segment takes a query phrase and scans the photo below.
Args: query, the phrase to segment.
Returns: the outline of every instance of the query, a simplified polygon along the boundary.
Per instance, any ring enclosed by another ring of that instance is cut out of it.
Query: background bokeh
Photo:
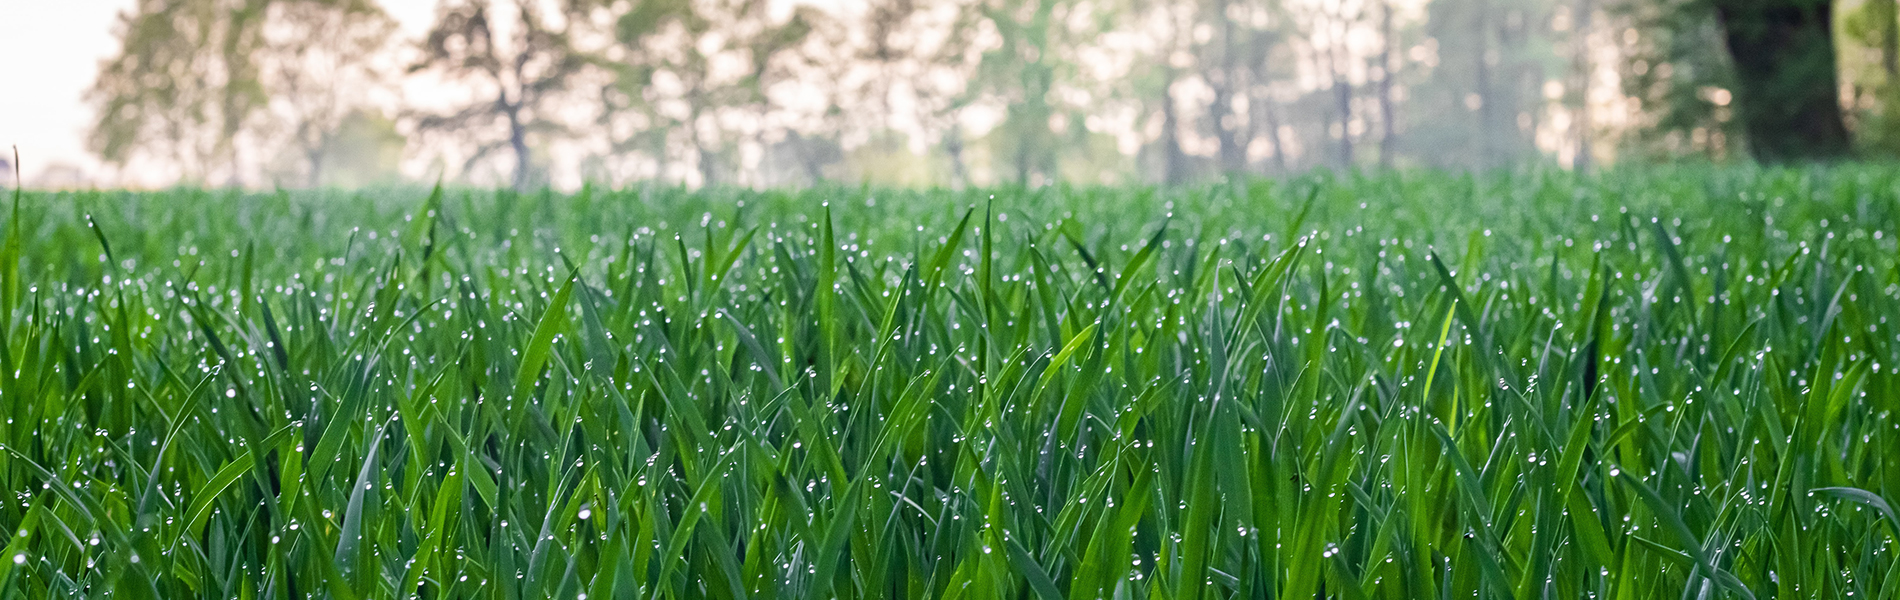
[[[1,143],[20,145],[28,184],[45,188],[132,186],[351,187],[444,179],[465,184],[573,188],[584,182],[797,187],[823,181],[919,186],[1013,183],[1175,183],[1238,175],[1277,175],[1319,168],[1493,168],[1540,164],[1582,169],[1618,161],[1879,158],[1900,147],[1888,118],[1900,47],[1894,0],[332,0],[6,0],[0,13]]]

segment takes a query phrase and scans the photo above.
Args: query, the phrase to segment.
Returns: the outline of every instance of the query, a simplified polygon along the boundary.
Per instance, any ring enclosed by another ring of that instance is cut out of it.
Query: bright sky
[[[95,176],[101,171],[98,160],[85,149],[85,136],[95,113],[83,100],[84,92],[92,85],[99,63],[116,53],[118,44],[114,34],[120,12],[133,9],[136,0],[0,0],[0,149],[11,161],[11,145],[20,147],[24,177],[31,182],[52,165],[78,167],[86,176]],[[435,0],[383,0],[382,4],[410,36],[420,36],[434,14]]]
[[[93,112],[83,103],[82,94],[92,83],[99,61],[109,57],[116,45],[112,33],[118,12],[133,7],[133,0],[64,0],[56,3],[34,0],[0,0],[0,82],[0,144],[10,156],[12,146],[18,145],[24,165],[23,173],[30,181],[52,163],[66,163],[94,172],[97,162],[85,150],[84,135]]]

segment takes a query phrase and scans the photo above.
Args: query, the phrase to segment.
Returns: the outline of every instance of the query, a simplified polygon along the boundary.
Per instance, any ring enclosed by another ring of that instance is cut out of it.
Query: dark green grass
[[[1900,590],[1892,498],[1900,497],[1899,175],[1875,167],[1819,171],[1692,169],[1616,173],[1585,181],[1555,172],[1475,178],[1425,174],[1176,189],[1052,189],[960,193],[833,189],[799,193],[690,192],[254,194],[202,192],[26,194],[16,200],[0,257],[0,475],[4,597],[249,598],[1315,598],[1897,598]]]

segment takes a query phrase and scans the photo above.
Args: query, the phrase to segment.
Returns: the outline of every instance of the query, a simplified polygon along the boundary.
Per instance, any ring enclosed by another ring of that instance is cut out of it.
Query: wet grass
[[[1156,190],[693,192],[250,194],[193,191],[26,194],[15,200],[0,253],[0,486],[5,488],[0,596],[172,598],[1313,598],[1900,598],[1893,499],[1900,496],[1900,250],[1900,176],[1871,166],[1819,171],[1688,169],[1617,173],[1586,181],[1555,173],[1474,178],[1429,174]]]

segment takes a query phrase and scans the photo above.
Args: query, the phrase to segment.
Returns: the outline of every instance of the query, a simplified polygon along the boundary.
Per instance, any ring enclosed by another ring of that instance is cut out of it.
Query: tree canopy
[[[249,178],[263,171],[273,153],[289,150],[310,160],[299,167],[313,183],[320,175],[323,144],[351,112],[363,109],[368,89],[381,81],[373,63],[387,48],[395,23],[371,0],[140,0],[135,11],[120,18],[120,53],[103,64],[89,96],[100,110],[89,144],[106,162],[122,165],[140,159],[162,164],[180,178],[211,183],[263,183]]]

